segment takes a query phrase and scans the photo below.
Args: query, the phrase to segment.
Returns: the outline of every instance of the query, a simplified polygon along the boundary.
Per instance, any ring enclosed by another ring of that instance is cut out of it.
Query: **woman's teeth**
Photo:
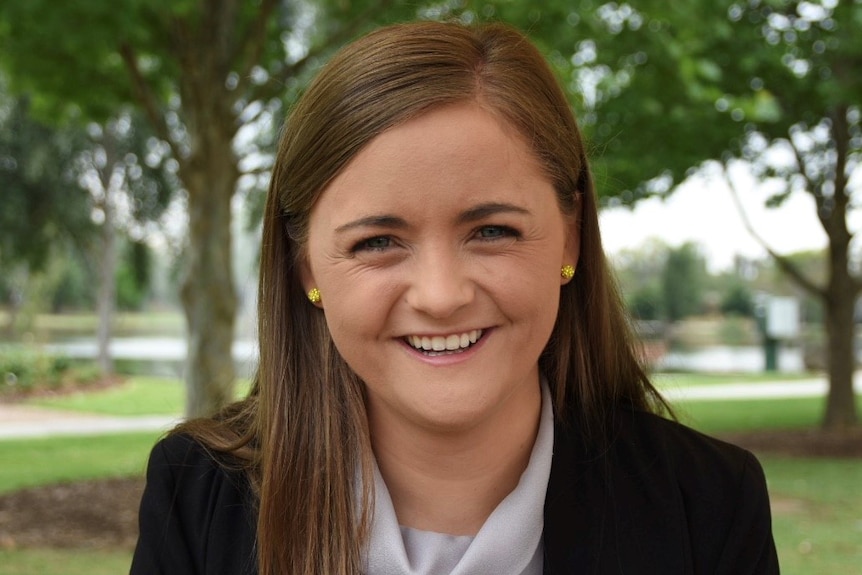
[[[425,352],[457,352],[462,351],[468,348],[482,337],[483,330],[479,329],[459,334],[454,334],[446,336],[408,336],[404,339],[415,349]]]

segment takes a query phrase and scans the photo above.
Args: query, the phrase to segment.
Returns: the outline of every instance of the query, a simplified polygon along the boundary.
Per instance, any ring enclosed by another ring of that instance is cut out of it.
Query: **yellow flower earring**
[[[312,304],[318,304],[321,300],[321,294],[318,288],[315,287],[308,291],[307,295],[308,299]]]
[[[568,280],[572,279],[575,273],[575,268],[571,265],[566,265],[561,268],[561,275],[564,279]]]

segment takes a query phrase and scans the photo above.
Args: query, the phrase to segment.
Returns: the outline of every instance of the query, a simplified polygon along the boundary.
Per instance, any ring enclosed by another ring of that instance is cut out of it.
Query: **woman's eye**
[[[361,241],[354,247],[353,251],[364,251],[362,250],[378,251],[383,250],[391,246],[392,242],[391,238],[384,236],[377,236]]]
[[[491,225],[482,227],[477,231],[477,235],[480,239],[489,240],[507,237],[514,237],[518,235],[516,231],[506,226],[496,226]]]

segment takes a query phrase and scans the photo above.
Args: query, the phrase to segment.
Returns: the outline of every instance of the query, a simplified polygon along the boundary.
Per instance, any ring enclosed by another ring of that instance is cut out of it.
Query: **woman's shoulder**
[[[231,468],[221,457],[187,434],[173,433],[157,442],[150,454],[145,488],[140,507],[139,518],[140,533],[131,573],[254,573],[255,501],[245,474],[237,468]]]
[[[575,431],[559,428],[555,440],[554,464],[546,504],[546,539],[553,553],[560,553],[559,565],[574,564],[575,559],[598,566],[624,561],[636,573],[686,573],[695,572],[771,574],[778,573],[765,477],[757,459],[746,450],[657,415],[620,406],[609,415],[607,439],[586,449]],[[588,544],[573,546],[571,532]],[[601,524],[603,536],[596,540],[592,530]]]
[[[147,473],[147,488],[159,488],[171,491],[174,496],[182,496],[181,503],[202,503],[220,500],[227,504],[234,501],[246,503],[252,499],[252,492],[246,475],[242,469],[231,460],[229,456],[210,449],[197,439],[185,433],[172,433],[157,442],[151,451]],[[212,498],[214,493],[218,495],[217,499]]]
[[[157,441],[151,452],[151,463],[154,459],[161,464],[171,467],[175,466],[184,467],[190,466],[210,468],[214,469],[219,467],[218,459],[212,451],[205,447],[203,443],[185,432],[172,432]]]
[[[663,496],[672,499],[679,495],[690,512],[706,509],[717,509],[733,501],[766,502],[766,484],[763,470],[757,458],[748,450],[700,432],[678,422],[655,414],[627,407],[618,407],[608,414],[606,433],[601,441],[584,446],[583,436],[577,429],[558,425],[555,431],[555,464],[564,476],[592,477],[602,489],[611,484],[629,487],[634,494],[663,492]]]
[[[630,409],[620,408],[615,411],[610,441],[611,449],[623,452],[625,456],[643,465],[645,469],[661,466],[682,484],[695,483],[701,488],[706,484],[714,484],[718,487],[738,486],[740,482],[751,482],[762,483],[763,472],[759,463],[751,452],[738,446],[703,433],[676,421],[651,413]]]

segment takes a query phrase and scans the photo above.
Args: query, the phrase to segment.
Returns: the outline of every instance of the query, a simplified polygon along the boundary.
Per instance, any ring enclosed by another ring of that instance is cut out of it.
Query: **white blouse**
[[[390,495],[376,464],[374,469],[375,487],[375,503],[369,544],[365,559],[365,572],[369,575],[541,575],[543,567],[543,547],[542,540],[544,503],[550,472],[553,448],[553,417],[550,394],[547,383],[542,380],[542,405],[539,428],[528,465],[515,488],[495,509],[475,536],[455,536],[399,526]]]

